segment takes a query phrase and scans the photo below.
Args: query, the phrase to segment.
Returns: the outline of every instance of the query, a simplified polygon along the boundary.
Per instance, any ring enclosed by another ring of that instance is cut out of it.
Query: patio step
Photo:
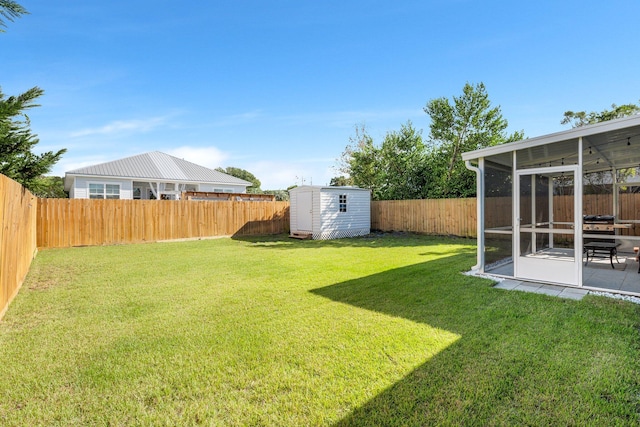
[[[295,232],[291,232],[290,235],[291,238],[302,239],[311,239],[312,237],[312,233]]]

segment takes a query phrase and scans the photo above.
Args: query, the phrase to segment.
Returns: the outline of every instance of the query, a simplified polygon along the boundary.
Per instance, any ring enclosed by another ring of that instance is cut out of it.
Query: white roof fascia
[[[480,149],[468,152],[462,153],[462,158],[464,161],[477,159],[481,157],[486,157],[528,148],[575,139],[622,129],[635,126],[640,126],[640,113],[636,115],[580,127],[568,130],[523,140]]]
[[[327,190],[348,191],[364,191],[368,192],[371,190],[364,188],[349,186],[332,186],[310,185],[301,185],[303,186],[298,186],[288,191],[295,191],[316,189],[323,190]]]
[[[107,162],[67,171],[66,174],[72,174],[79,176],[97,175],[106,177],[121,178],[162,180],[162,182],[190,182],[216,184],[252,186],[251,182],[232,176],[223,172],[217,171],[158,151],[154,151]]]
[[[114,180],[129,181],[142,182],[165,183],[194,184],[202,184],[229,185],[233,185],[237,186],[240,185],[244,186],[244,184],[239,184],[227,183],[220,181],[221,182],[201,181],[191,181],[170,179],[142,178],[138,178],[115,176],[100,175],[88,174],[80,174],[67,172],[64,177],[80,177],[93,179]]]

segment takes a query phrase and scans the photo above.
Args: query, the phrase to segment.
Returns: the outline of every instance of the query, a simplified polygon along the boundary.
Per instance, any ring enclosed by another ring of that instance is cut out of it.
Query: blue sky
[[[530,137],[567,129],[559,123],[565,110],[601,110],[615,104],[640,102],[640,4],[637,0],[516,2],[451,0],[447,1],[247,1],[181,2],[137,0],[68,0],[64,1],[20,0],[30,13],[10,24],[0,36],[0,86],[6,95],[16,95],[36,85],[46,90],[39,107],[31,111],[32,130],[40,136],[39,150],[69,149],[52,173],[61,176],[67,170],[155,150],[162,151],[209,167],[234,166],[250,170],[263,182],[262,189],[277,189],[300,183],[329,184],[338,158],[353,135],[355,125],[364,123],[376,142],[408,120],[428,136],[429,118],[422,110],[430,98],[459,96],[465,83],[485,83],[492,103],[500,105],[510,131],[523,130]]]

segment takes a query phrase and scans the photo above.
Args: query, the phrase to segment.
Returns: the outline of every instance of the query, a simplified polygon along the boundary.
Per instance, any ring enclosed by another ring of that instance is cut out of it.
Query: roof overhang
[[[219,181],[199,181],[175,179],[165,179],[136,177],[112,176],[90,174],[79,174],[66,171],[64,179],[64,187],[65,191],[69,191],[73,184],[74,178],[81,178],[97,180],[132,181],[151,183],[168,183],[191,184],[204,184],[224,186],[242,186],[247,187],[252,185],[251,183],[244,181],[247,183],[231,183]]]
[[[640,165],[640,114],[628,117],[594,124],[523,140],[463,153],[461,158],[465,161],[471,161],[481,158],[493,157],[498,158],[514,151],[525,153],[519,160],[519,166],[530,167],[540,164],[578,164],[577,142],[580,137],[583,141],[583,171],[590,172],[614,168],[618,169]]]
[[[303,185],[292,188],[289,192],[293,191],[316,190],[324,190],[345,191],[360,191],[369,192],[372,190],[353,186],[332,186],[310,185]]]

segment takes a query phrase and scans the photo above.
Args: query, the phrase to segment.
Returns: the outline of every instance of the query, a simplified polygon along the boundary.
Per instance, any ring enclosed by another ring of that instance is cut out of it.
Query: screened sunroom
[[[633,116],[465,153],[461,156],[469,169],[477,173],[478,220],[478,262],[474,269],[481,273],[521,280],[640,295],[640,266],[637,259],[640,242],[640,115]]]

